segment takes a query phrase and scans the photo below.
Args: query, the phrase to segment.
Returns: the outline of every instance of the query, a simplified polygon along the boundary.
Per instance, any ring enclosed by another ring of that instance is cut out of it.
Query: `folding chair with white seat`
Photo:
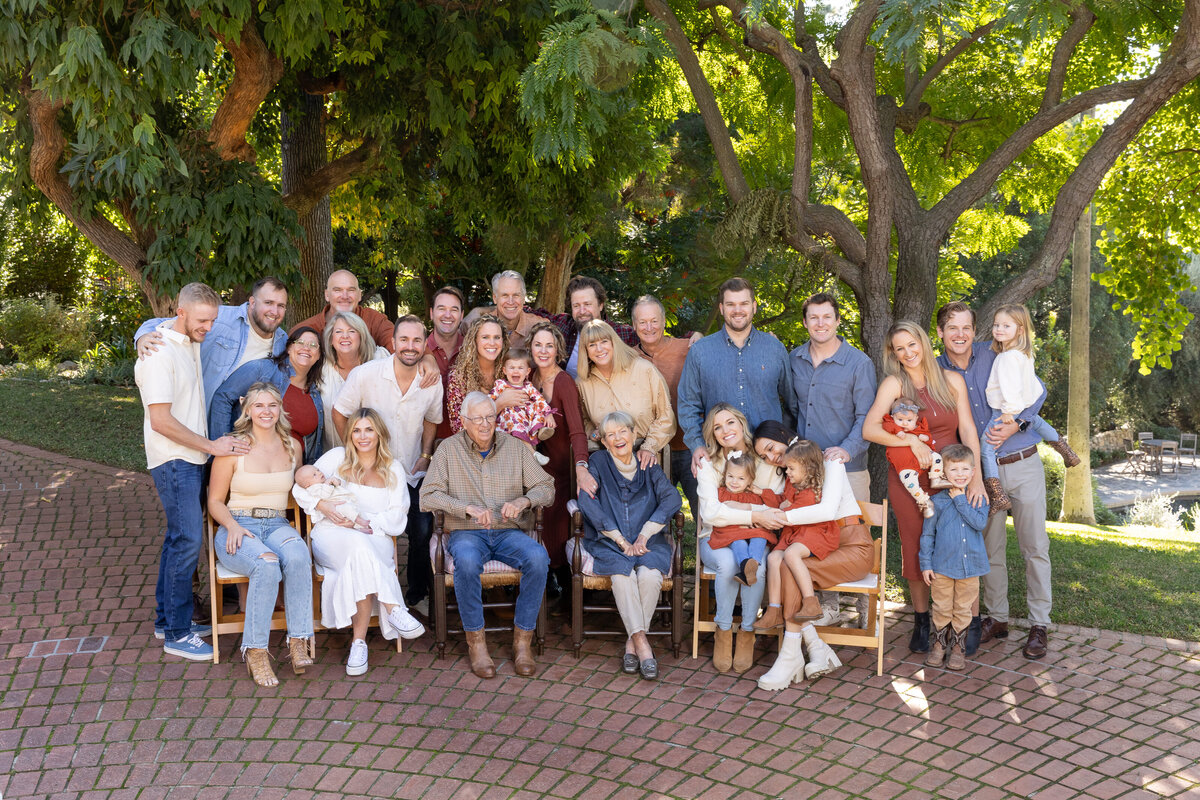
[[[1195,460],[1197,452],[1197,433],[1181,434],[1180,444],[1177,452],[1180,459],[1184,456],[1190,456],[1189,469],[1196,469]]]

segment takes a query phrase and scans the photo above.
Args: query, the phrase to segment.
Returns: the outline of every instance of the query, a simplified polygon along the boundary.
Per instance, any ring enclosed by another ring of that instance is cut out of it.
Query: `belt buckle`
[[[265,508],[252,508],[251,513],[252,517],[259,519],[269,519],[278,515],[278,512],[273,509]]]

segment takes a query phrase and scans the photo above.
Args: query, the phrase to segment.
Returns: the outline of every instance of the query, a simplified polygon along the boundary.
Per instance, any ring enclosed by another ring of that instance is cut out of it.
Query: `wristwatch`
[[[1025,432],[1029,426],[1029,421],[1025,420],[1019,420],[1018,423],[1018,427],[1020,432]]]

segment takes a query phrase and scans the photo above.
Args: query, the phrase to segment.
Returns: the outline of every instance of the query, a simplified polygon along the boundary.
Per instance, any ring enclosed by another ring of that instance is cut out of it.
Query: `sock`
[[[803,627],[801,631],[805,644],[812,645],[819,641],[821,641],[817,633],[815,626],[810,622]]]
[[[802,637],[802,632],[787,630],[785,633],[785,639],[797,639]]]
[[[781,604],[777,603],[770,603],[769,602],[768,607],[781,608]]]

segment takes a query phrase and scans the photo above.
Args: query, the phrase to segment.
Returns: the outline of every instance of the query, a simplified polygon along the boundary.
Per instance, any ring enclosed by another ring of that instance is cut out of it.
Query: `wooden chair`
[[[611,577],[594,575],[590,568],[591,560],[582,546],[583,519],[574,500],[567,503],[572,515],[572,535],[567,544],[567,556],[570,562],[572,575],[572,634],[575,657],[580,658],[584,636],[627,636],[624,626],[584,629],[583,612],[603,612],[620,616],[615,602],[584,604],[584,590],[602,590],[611,594],[612,586]],[[665,613],[670,621],[668,630],[647,630],[647,636],[669,635],[673,654],[677,659],[682,646],[683,602],[682,542],[684,516],[681,510],[675,514],[665,534],[672,538],[671,574],[664,577],[660,599],[654,613]]]
[[[430,544],[431,558],[433,566],[433,589],[430,612],[433,617],[435,640],[438,658],[444,658],[448,633],[465,633],[461,627],[452,629],[448,627],[448,616],[451,611],[458,612],[458,607],[453,595],[454,575],[452,571],[453,561],[447,549],[450,533],[444,530],[444,512],[434,512],[434,527]],[[482,590],[506,586],[519,587],[521,571],[499,561],[488,561],[481,577]],[[546,602],[543,594],[535,629],[535,642],[538,654],[544,651],[546,621]],[[531,535],[540,545],[543,541],[543,520],[542,509],[538,508],[535,512],[534,528]],[[483,602],[484,613],[489,609],[506,608],[515,610],[515,597],[513,601],[495,602]],[[511,630],[513,626],[509,625],[488,627],[485,622],[484,632],[495,632]]]
[[[1147,452],[1139,447],[1135,447],[1132,438],[1125,438],[1123,442],[1126,458],[1126,472],[1130,474],[1145,474],[1147,461]]]
[[[824,591],[867,595],[868,601],[868,615],[865,628],[854,628],[823,626],[816,628],[823,641],[831,645],[845,645],[877,649],[877,675],[882,675],[883,653],[885,638],[885,598],[887,555],[887,500],[881,504],[859,502],[861,512],[869,527],[881,527],[881,536],[873,542],[874,552],[871,572],[861,580],[830,587]]]
[[[213,663],[219,663],[219,637],[223,634],[239,634],[243,632],[245,615],[242,611],[224,614],[222,590],[225,585],[249,585],[249,577],[229,570],[217,560],[214,545],[215,534],[218,526],[205,509],[205,524],[208,555],[209,589],[211,606]],[[288,522],[307,540],[307,517],[301,513],[294,500],[289,497],[289,504],[285,514]],[[272,616],[270,630],[286,630],[285,612],[277,609]],[[315,655],[315,641],[309,640],[310,655]]]
[[[1164,441],[1161,448],[1160,458],[1161,472],[1167,472],[1167,463],[1172,462],[1174,463],[1169,471],[1178,476],[1180,467],[1179,450],[1179,442],[1173,441]]]
[[[312,539],[311,535],[312,523],[308,514],[303,515],[305,523],[303,534],[308,545],[312,564],[313,576],[313,632],[327,630],[321,622],[322,613],[321,608],[321,589],[325,574],[324,568],[319,566],[312,549]],[[398,555],[398,545],[396,537],[391,537],[393,546],[393,560],[399,570]],[[373,615],[368,623],[368,627],[376,627],[380,625],[378,615]],[[396,636],[396,653],[402,652],[402,637]]]
[[[1196,467],[1195,461],[1197,452],[1197,434],[1192,433],[1190,434],[1182,434],[1177,454],[1180,459],[1184,456],[1189,456],[1189,462],[1186,468],[1194,470]],[[1182,461],[1180,460],[1180,465],[1182,468]]]
[[[1139,443],[1139,447],[1141,442],[1154,438],[1153,432],[1137,432],[1137,439]]]

